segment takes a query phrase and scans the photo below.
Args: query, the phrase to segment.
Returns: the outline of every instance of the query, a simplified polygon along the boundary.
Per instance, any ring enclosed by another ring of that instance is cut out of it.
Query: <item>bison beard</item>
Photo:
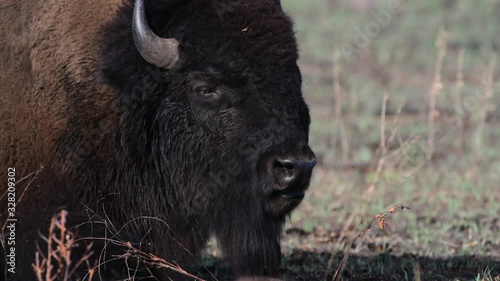
[[[19,193],[25,192],[22,202],[18,202],[17,257],[16,274],[8,274],[6,264],[0,277],[9,280],[36,280],[32,269],[37,243],[46,255],[46,246],[39,233],[46,236],[52,215],[62,208],[69,211],[67,226],[81,240],[72,253],[73,266],[91,244],[90,266],[98,264],[97,274],[104,280],[123,279],[182,280],[183,276],[127,257],[128,248],[121,241],[190,270],[211,236],[215,236],[235,276],[278,276],[280,261],[279,239],[285,218],[300,202],[308,186],[315,157],[308,145],[309,113],[301,95],[301,77],[297,64],[297,49],[291,22],[276,0],[234,1],[217,1],[221,6],[207,0],[178,1],[168,0],[146,1],[144,21],[132,29],[134,2],[90,0],[84,3],[34,0],[30,9],[22,0],[6,5],[6,16],[0,20],[0,36],[11,39],[0,50],[5,60],[0,70],[1,112],[1,146],[9,148],[1,156],[2,165],[16,166],[20,178],[35,172],[16,185]],[[84,277],[88,270],[84,263],[71,277],[73,281]],[[168,53],[150,42],[168,37]],[[12,33],[23,26],[30,26],[17,41]],[[145,40],[137,28],[151,28],[151,38]],[[8,206],[3,197],[0,206]],[[5,247],[1,256],[5,259],[7,252]],[[2,173],[1,183],[8,182]]]

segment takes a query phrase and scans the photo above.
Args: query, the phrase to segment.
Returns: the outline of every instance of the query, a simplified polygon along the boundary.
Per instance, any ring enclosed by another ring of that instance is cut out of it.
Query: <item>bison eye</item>
[[[220,96],[219,95],[217,92],[206,86],[199,86],[194,89],[194,91],[199,97],[204,98],[209,98],[216,99]]]

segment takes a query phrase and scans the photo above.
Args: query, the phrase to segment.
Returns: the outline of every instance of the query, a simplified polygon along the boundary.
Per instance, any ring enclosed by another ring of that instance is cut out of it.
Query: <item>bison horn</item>
[[[172,69],[179,59],[178,42],[176,39],[170,38],[162,38],[155,34],[148,25],[145,13],[144,4],[143,0],[136,0],[134,9],[132,29],[133,31],[133,39],[137,49],[143,58],[150,63],[165,69]]]

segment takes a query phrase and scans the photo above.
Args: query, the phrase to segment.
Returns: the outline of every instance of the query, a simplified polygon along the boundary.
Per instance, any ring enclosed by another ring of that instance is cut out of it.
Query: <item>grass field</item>
[[[500,138],[500,113],[496,106],[500,104],[500,69],[497,57],[500,47],[500,1],[454,1],[328,0],[300,1],[284,0],[284,7],[295,20],[301,51],[300,64],[304,79],[303,92],[312,114],[311,145],[319,159],[310,191],[302,205],[291,217],[282,243],[286,257],[283,264],[284,280],[322,280],[337,268],[347,245],[373,216],[397,204],[408,205],[412,210],[395,213],[388,220],[388,226],[381,230],[376,225],[353,244],[343,276],[343,280],[500,280],[500,147],[496,140]]]

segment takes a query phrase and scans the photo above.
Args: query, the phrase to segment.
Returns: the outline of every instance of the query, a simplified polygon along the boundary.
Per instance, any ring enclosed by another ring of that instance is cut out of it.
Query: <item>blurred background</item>
[[[500,0],[466,0],[419,1],[411,0],[282,0],[283,7],[294,20],[301,53],[300,66],[303,76],[303,93],[312,115],[310,142],[319,159],[309,191],[302,205],[290,217],[283,240],[285,280],[322,280],[326,275],[330,279],[347,248],[351,250],[343,276],[344,280],[500,280],[500,145],[496,143],[500,136],[500,57]],[[382,230],[378,218],[368,231],[351,246],[349,244],[377,214],[399,204],[412,208],[386,214]]]

